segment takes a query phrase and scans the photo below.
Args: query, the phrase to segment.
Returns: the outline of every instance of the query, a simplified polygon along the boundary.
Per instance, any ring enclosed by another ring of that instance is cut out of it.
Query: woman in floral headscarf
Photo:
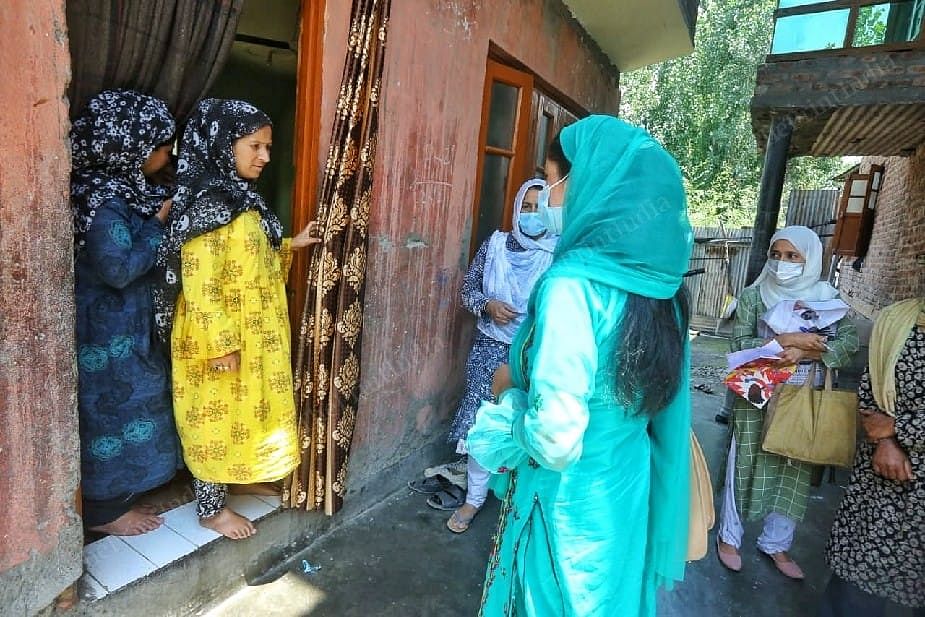
[[[281,223],[256,190],[256,182],[270,158],[273,125],[266,114],[244,101],[209,99],[199,103],[184,132],[178,169],[178,185],[168,233],[159,255],[166,275],[156,297],[158,326],[162,337],[172,342],[174,409],[186,463],[193,474],[200,524],[233,539],[247,538],[256,531],[251,522],[226,506],[227,484],[248,485],[259,492],[261,483],[277,481],[289,474],[299,461],[290,358],[290,336],[285,285],[293,250],[315,243],[313,223],[292,239],[283,239]]]
[[[129,91],[107,91],[95,96],[71,128],[72,165],[71,198],[75,228],[76,329],[79,377],[78,404],[80,420],[83,521],[90,530],[118,535],[135,535],[157,528],[162,520],[136,504],[140,494],[169,481],[181,464],[170,399],[167,350],[155,340],[152,295],[156,254],[170,206],[165,189],[147,180],[167,165],[176,125],[165,104],[156,98]]]

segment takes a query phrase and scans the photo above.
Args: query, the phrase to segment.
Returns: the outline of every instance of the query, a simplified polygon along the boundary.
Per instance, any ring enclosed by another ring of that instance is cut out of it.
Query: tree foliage
[[[622,116],[632,122],[644,126],[676,156],[684,173],[694,224],[714,225],[720,222],[731,226],[752,225],[756,206],[763,158],[753,135],[749,105],[754,91],[757,67],[762,63],[770,48],[776,0],[701,0],[694,54],[625,74],[622,78],[623,95]],[[839,159],[803,158],[790,159],[784,196],[790,188],[819,188],[832,185],[829,179],[844,166]]]

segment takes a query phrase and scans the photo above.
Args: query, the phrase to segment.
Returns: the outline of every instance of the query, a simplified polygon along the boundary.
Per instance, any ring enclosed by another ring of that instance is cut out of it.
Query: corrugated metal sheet
[[[786,220],[786,225],[803,225],[812,229],[820,236],[824,246],[823,259],[823,275],[828,274],[831,263],[831,245],[835,227],[835,220],[841,192],[839,189],[818,189],[816,190],[797,190],[791,191],[787,207]]]
[[[852,155],[881,155],[885,156],[907,154],[909,149],[913,149],[925,140],[925,105],[917,104],[890,104],[871,106],[850,106],[837,109],[828,120],[812,147],[812,155],[817,156]]]
[[[803,225],[813,229],[822,236],[829,234],[834,230],[834,222],[840,191],[836,189],[818,189],[814,190],[791,190],[786,213],[786,225]]]
[[[692,322],[695,328],[716,331],[720,328],[722,314],[730,296],[737,296],[745,286],[749,248],[751,244],[752,229],[740,229],[728,230],[716,227],[698,227],[694,229],[695,243],[690,263],[690,270],[703,269],[704,273],[686,278],[686,285],[691,296],[691,304],[693,316]]]

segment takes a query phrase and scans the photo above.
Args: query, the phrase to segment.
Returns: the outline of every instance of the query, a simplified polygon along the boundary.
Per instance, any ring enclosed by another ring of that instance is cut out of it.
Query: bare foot
[[[261,483],[243,484],[229,484],[229,493],[234,494],[260,495],[267,496],[279,496],[281,491],[277,483],[267,482],[259,482]]]
[[[257,530],[251,522],[251,521],[235,512],[226,506],[217,514],[211,517],[199,519],[200,525],[210,529],[233,540],[245,539],[255,534]]]
[[[123,536],[140,535],[156,529],[163,523],[163,518],[155,515],[137,511],[132,509],[110,523],[90,528],[91,531],[119,536]]]
[[[153,515],[158,514],[158,509],[155,505],[146,503],[138,503],[132,506],[131,510],[142,514]]]

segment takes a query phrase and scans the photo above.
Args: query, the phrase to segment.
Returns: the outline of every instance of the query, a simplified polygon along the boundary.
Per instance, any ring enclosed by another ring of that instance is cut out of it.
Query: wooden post
[[[750,285],[756,279],[763,269],[770,246],[770,239],[776,231],[780,212],[782,192],[791,139],[794,127],[794,119],[790,116],[774,116],[770,128],[760,186],[758,204],[748,262],[746,284]]]

